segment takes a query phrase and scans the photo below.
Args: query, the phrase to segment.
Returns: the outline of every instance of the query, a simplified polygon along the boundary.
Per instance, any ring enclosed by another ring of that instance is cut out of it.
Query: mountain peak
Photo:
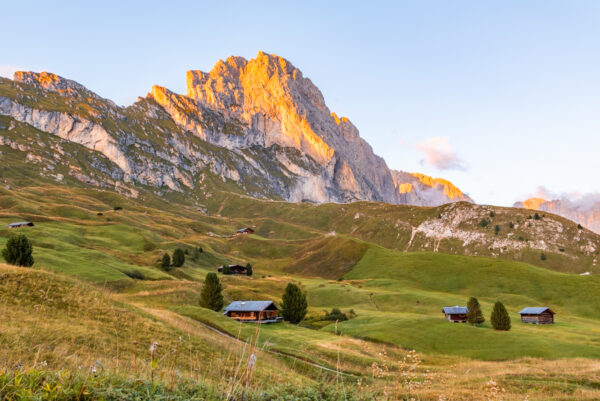
[[[83,92],[91,94],[93,93],[80,84],[75,81],[67,79],[53,73],[48,72],[16,71],[13,77],[14,81],[32,85],[40,89],[48,90],[58,92],[63,94],[72,95],[76,92]]]

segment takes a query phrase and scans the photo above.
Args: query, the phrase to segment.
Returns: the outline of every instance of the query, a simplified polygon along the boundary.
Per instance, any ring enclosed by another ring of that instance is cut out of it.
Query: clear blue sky
[[[217,60],[235,54],[251,59],[260,49],[289,59],[322,90],[330,110],[349,117],[378,154],[384,157],[390,167],[448,178],[480,203],[509,205],[543,186],[554,192],[599,192],[600,180],[595,179],[600,169],[600,1],[455,1],[321,2],[178,1],[2,2],[4,40],[0,54],[0,73],[17,68],[51,71],[77,81],[120,104],[128,104],[147,93],[154,83],[184,93],[186,69],[209,70]]]

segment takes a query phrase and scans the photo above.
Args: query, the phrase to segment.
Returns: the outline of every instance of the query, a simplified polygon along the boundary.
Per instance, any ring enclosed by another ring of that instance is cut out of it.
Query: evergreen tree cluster
[[[506,331],[510,330],[511,326],[511,319],[504,305],[499,301],[497,301],[494,306],[490,319],[492,326],[495,330]],[[475,326],[484,322],[485,320],[478,299],[471,296],[467,304],[467,322]]]

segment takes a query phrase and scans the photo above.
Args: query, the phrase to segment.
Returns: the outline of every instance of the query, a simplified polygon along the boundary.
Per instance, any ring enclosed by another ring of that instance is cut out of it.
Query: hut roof
[[[519,312],[519,314],[538,315],[546,311],[548,311],[553,314],[555,313],[550,309],[551,308],[546,307],[526,307]]]
[[[274,306],[274,303],[271,301],[234,301],[223,310],[226,312],[246,312],[263,311],[272,305]]]
[[[236,231],[239,233],[240,233],[248,231],[254,231],[253,229],[248,227],[243,227],[245,228],[241,228]]]
[[[461,307],[457,305],[458,306],[450,307],[445,307],[443,308],[443,312],[446,314],[466,314],[468,310],[467,307]]]
[[[18,226],[22,226],[29,225],[33,226],[33,223],[28,221],[22,221],[24,222],[19,222],[9,223],[8,225],[9,227]]]

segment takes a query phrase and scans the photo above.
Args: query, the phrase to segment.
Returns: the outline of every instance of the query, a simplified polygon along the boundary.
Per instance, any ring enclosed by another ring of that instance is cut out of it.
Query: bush
[[[495,235],[499,235],[498,234],[500,231],[500,227],[499,225],[495,225],[494,232],[495,230]]]
[[[582,230],[583,228],[581,224],[578,224],[577,226],[578,230]]]
[[[307,303],[306,296],[297,285],[289,282],[282,297],[282,314],[285,320],[290,322],[296,324],[303,320],[307,312],[308,303]]]
[[[98,212],[97,215],[98,216],[103,216],[103,213],[102,212]]]
[[[5,247],[2,251],[2,256],[8,264],[27,267],[31,267],[34,263],[34,259],[32,255],[33,251],[33,247],[27,236],[20,234],[22,235],[11,236],[8,240]]]
[[[120,206],[116,206],[112,209],[114,209],[114,211],[122,210],[123,208]]]
[[[207,274],[201,291],[200,305],[205,308],[210,309],[216,311],[220,311],[224,305],[224,301],[222,293],[222,287],[216,274],[212,272]]]
[[[202,248],[198,247],[196,247],[192,250],[191,254],[190,259],[195,262],[197,262],[203,252]]]
[[[546,255],[544,255],[546,254],[542,252],[540,256],[540,259],[543,261],[547,259]]]
[[[541,218],[541,216],[537,213],[534,214],[534,219],[536,220],[540,220]]]
[[[476,297],[471,297],[467,304],[468,313],[467,311],[467,321],[472,324],[475,325],[483,323],[485,320],[482,313],[480,305]]]
[[[336,308],[332,308],[331,312],[326,312],[325,316],[322,320],[335,321],[344,321],[348,320],[348,319],[347,315],[343,313],[340,309]]]
[[[161,263],[161,268],[166,271],[170,271],[171,269],[171,259],[168,253],[165,253],[162,258]]]
[[[511,222],[509,222],[509,227],[510,229],[514,229],[514,224],[511,220]]]
[[[183,250],[184,249],[178,248],[174,250],[172,261],[174,267],[180,267],[184,265],[185,261],[185,254]]]
[[[489,222],[487,219],[483,218],[482,218],[479,224],[479,226],[484,227],[488,227],[486,226],[490,223]]]
[[[246,275],[248,276],[252,276],[253,274],[253,269],[251,264],[249,263],[247,263],[246,268],[247,270]]]
[[[496,216],[495,212],[493,211],[492,210],[489,214],[490,217],[492,218]]]
[[[133,270],[131,271],[124,271],[123,273],[129,277],[133,279],[140,280],[144,280],[145,278],[144,274],[141,272],[137,270]]]
[[[495,330],[508,331],[511,327],[511,322],[510,317],[504,305],[499,301],[497,301],[494,306],[491,316],[491,321],[492,325]]]

